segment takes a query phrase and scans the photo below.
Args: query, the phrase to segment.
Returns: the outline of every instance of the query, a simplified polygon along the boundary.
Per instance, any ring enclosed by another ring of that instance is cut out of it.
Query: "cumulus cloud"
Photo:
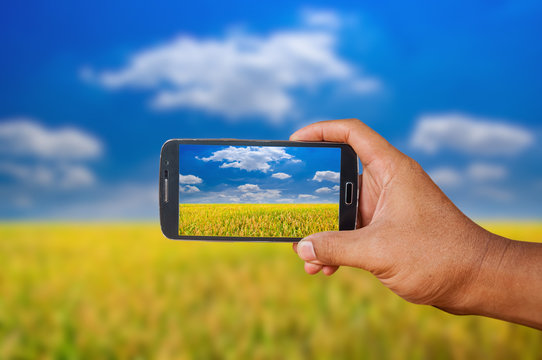
[[[15,180],[20,184],[50,188],[65,189],[72,189],[91,186],[96,183],[96,179],[94,173],[84,165],[74,164],[22,164],[7,162],[0,162],[0,173]]]
[[[477,187],[474,191],[475,195],[492,200],[495,200],[499,202],[508,202],[513,200],[515,196],[512,192],[499,188],[491,186],[485,186],[483,187]]]
[[[55,174],[54,169],[41,165],[32,165],[7,162],[0,162],[0,174],[13,179],[20,183],[24,183],[34,185],[47,186],[53,184],[56,177]]]
[[[252,184],[245,184],[237,187],[243,193],[239,196],[242,201],[247,202],[261,203],[264,202],[275,202],[280,199],[281,195],[281,191],[277,189],[261,189],[258,185]]]
[[[324,181],[335,182],[339,182],[340,180],[340,174],[339,172],[329,171],[316,171],[315,175],[313,176],[312,180],[320,182]]]
[[[179,191],[182,193],[196,193],[200,191],[201,190],[197,187],[192,185],[180,185],[179,187]]]
[[[214,152],[211,156],[202,158],[197,157],[197,159],[207,162],[210,161],[223,162],[220,166],[222,168],[236,168],[248,171],[260,171],[265,173],[271,169],[271,163],[277,162],[283,160],[293,159],[293,156],[287,153],[283,147],[259,147],[255,146],[239,147],[230,146],[230,147]]]
[[[243,192],[256,191],[261,191],[261,188],[258,186],[260,185],[252,184],[246,184],[238,186],[238,189]]]
[[[464,182],[467,182],[471,184],[478,183],[487,183],[497,181],[506,178],[508,174],[508,170],[502,165],[483,163],[478,162],[470,164],[465,170],[460,170],[450,167],[441,167],[428,172],[435,183],[443,187],[454,187],[460,185]]]
[[[286,180],[285,179],[291,178],[291,175],[281,172],[276,173],[272,174],[272,177],[275,178],[282,180]]]
[[[119,183],[121,184],[112,184],[95,189],[95,192],[90,192],[92,197],[54,207],[45,217],[67,219],[101,219],[109,221],[114,220],[139,218],[144,219],[155,219],[158,214],[157,210],[158,204],[157,189],[155,184]]]
[[[297,29],[276,31],[264,36],[232,31],[222,38],[199,38],[183,35],[162,44],[139,51],[132,55],[125,66],[115,70],[95,71],[87,67],[81,69],[81,77],[110,89],[134,88],[152,90],[151,104],[155,109],[192,108],[222,115],[230,119],[252,116],[260,116],[275,122],[281,121],[297,110],[293,92],[302,89],[313,91],[322,85],[333,83],[354,93],[375,93],[381,85],[378,79],[364,75],[361,70],[341,57],[337,52],[338,32],[334,30],[340,23],[340,16],[330,11],[306,11],[303,16],[303,22]]]
[[[98,157],[103,151],[101,142],[94,137],[80,130],[73,128],[48,129],[32,119],[26,118],[13,118],[4,120],[0,124],[0,153],[19,156],[27,156],[48,159],[61,159],[72,160],[89,159]]]
[[[512,155],[520,153],[534,142],[534,136],[529,131],[518,126],[491,119],[473,117],[469,115],[452,113],[422,116],[418,121],[411,139],[411,146],[431,154],[446,148],[469,154],[482,155]]]
[[[202,183],[202,179],[194,175],[184,175],[180,174],[179,177],[179,184],[187,184],[191,185],[198,184]]]
[[[313,9],[305,9],[302,13],[302,19],[305,24],[309,26],[328,28],[332,29],[336,29],[340,27],[342,20],[340,16],[336,12],[331,10]]]
[[[322,187],[315,190],[315,193],[322,194],[327,194],[339,191],[340,190],[340,186],[338,185],[336,185],[332,187]]]
[[[457,170],[453,168],[447,167],[441,167],[428,172],[433,181],[438,185],[442,187],[453,187],[458,185],[462,183],[463,179],[463,174]]]
[[[468,177],[474,180],[479,181],[484,181],[499,180],[504,179],[508,175],[508,171],[504,166],[500,165],[491,164],[483,163],[473,163],[467,168],[466,172]]]
[[[90,186],[94,184],[96,180],[94,175],[92,171],[86,167],[81,165],[68,165],[61,167],[61,177],[59,181],[60,186],[66,189],[72,189]]]
[[[96,183],[96,178],[93,172],[85,162],[96,158],[101,155],[103,150],[101,142],[94,137],[78,129],[70,128],[51,129],[44,126],[35,120],[24,117],[10,118],[0,121],[0,174],[18,185],[17,190],[24,194],[24,198],[28,198],[40,188],[51,190],[69,190],[92,186]]]
[[[299,194],[298,197],[298,199],[303,200],[313,200],[318,198],[317,196],[309,194]]]
[[[182,202],[193,203],[278,203],[291,202],[294,200],[290,197],[285,197],[280,189],[269,189],[261,188],[260,185],[247,183],[236,187],[228,187],[218,191],[208,191],[196,193],[186,194]]]

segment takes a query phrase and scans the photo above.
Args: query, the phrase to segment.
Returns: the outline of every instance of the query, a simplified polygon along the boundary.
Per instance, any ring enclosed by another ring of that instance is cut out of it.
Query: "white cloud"
[[[187,108],[198,109],[222,115],[232,119],[257,115],[275,122],[284,120],[289,115],[298,111],[292,91],[302,89],[312,91],[325,84],[334,83],[355,93],[373,93],[381,87],[378,79],[367,77],[357,68],[337,54],[338,32],[334,30],[340,22],[339,15],[329,11],[308,11],[303,14],[304,21],[298,29],[275,31],[266,36],[261,36],[234,31],[221,38],[199,38],[183,35],[163,44],[145,49],[132,55],[126,65],[120,69],[95,72],[85,66],[80,72],[83,79],[96,82],[110,89],[134,88],[153,90],[152,105],[156,109]]]
[[[276,173],[272,174],[272,177],[275,178],[282,180],[286,180],[285,179],[291,178],[291,175],[281,172]]]
[[[317,196],[309,194],[299,194],[298,197],[298,199],[303,200],[313,200],[318,198]]]
[[[302,13],[302,18],[304,23],[309,26],[328,28],[333,29],[338,29],[341,25],[341,18],[335,11],[327,10],[305,9]]]
[[[484,181],[499,180],[504,179],[508,175],[508,171],[504,166],[500,165],[481,163],[473,163],[467,168],[466,172],[468,177],[474,180],[484,182]]]
[[[501,165],[481,163],[473,163],[464,170],[458,170],[451,167],[440,167],[429,172],[430,177],[432,178],[434,182],[443,187],[454,187],[460,185],[464,182],[475,183],[485,183],[504,179],[508,174],[507,169]]]
[[[330,188],[326,186],[316,189],[314,192],[318,194],[331,194],[331,193],[339,191],[340,187],[339,185],[337,185],[330,187]]]
[[[6,176],[16,180],[21,183],[33,185],[48,186],[54,184],[56,178],[54,169],[41,165],[32,165],[9,162],[2,162],[0,165],[0,173]]]
[[[339,182],[340,180],[340,174],[339,172],[329,171],[316,171],[315,176],[311,179],[319,182],[326,181],[335,182]]]
[[[256,191],[261,191],[261,189],[258,185],[252,184],[246,184],[238,186],[238,189],[243,192]]]
[[[222,168],[236,168],[248,171],[260,171],[266,173],[271,167],[270,163],[277,162],[284,159],[291,159],[294,157],[287,153],[283,147],[258,147],[254,146],[242,147],[237,147],[232,146],[215,152],[210,156],[206,158],[196,158],[206,162],[211,161],[224,162],[219,166]]]
[[[461,152],[479,155],[515,155],[534,143],[534,136],[529,131],[518,126],[491,119],[479,118],[468,115],[451,113],[452,114],[423,115],[418,121],[411,139],[412,146],[428,153],[435,153],[441,149],[447,148]]]
[[[442,187],[452,187],[457,186],[463,182],[463,174],[456,170],[452,168],[446,167],[442,167],[436,169],[429,172],[429,174],[433,181],[438,185]]]
[[[0,163],[0,174],[3,174],[16,180],[18,183],[23,184],[48,188],[67,189],[72,189],[91,186],[96,182],[95,176],[90,169],[82,165],[72,164],[39,164],[35,165],[29,164],[17,164],[10,162]]]
[[[68,189],[72,189],[90,186],[94,184],[96,180],[94,175],[89,169],[84,166],[80,165],[66,165],[61,168],[61,178],[59,183],[62,188]]]
[[[0,153],[19,156],[28,156],[47,159],[64,159],[68,160],[81,159],[89,159],[98,157],[103,151],[101,143],[96,138],[77,129],[72,128],[52,129],[47,129],[37,122],[28,118],[13,118],[4,120],[0,124]]]
[[[320,193],[326,194],[324,193],[331,193],[332,191],[332,189],[328,187],[322,187],[317,189],[316,188],[315,193],[321,194]]]
[[[187,184],[191,185],[198,184],[202,183],[202,179],[194,175],[184,175],[180,174],[179,177],[179,184]]]
[[[193,194],[184,200],[188,202],[192,203],[266,203],[291,202],[291,199],[283,198],[281,190],[277,189],[262,189],[258,184],[245,184],[232,188],[228,188],[221,191],[203,192],[199,194]]]
[[[96,184],[96,178],[94,173],[85,163],[96,158],[102,154],[103,150],[101,142],[92,136],[78,129],[70,128],[51,129],[44,126],[35,120],[25,117],[4,119],[0,121],[0,175],[7,179],[2,185],[3,191],[15,186],[14,195],[11,199],[24,198],[27,204],[38,204],[35,200],[41,197],[43,192],[52,193],[87,188]]]
[[[80,219],[89,220],[101,219],[109,221],[123,219],[131,219],[135,218],[150,219],[156,219],[158,215],[158,205],[157,186],[154,184],[138,184],[122,183],[115,185],[110,185],[106,187],[99,188],[92,198],[84,199],[80,199],[76,202],[55,207],[46,217],[68,219]]]
[[[327,194],[339,191],[340,190],[340,186],[338,185],[336,185],[332,187],[322,187],[315,190],[315,193],[322,194]]]
[[[369,94],[377,92],[381,87],[380,81],[374,78],[368,78],[352,81],[349,85],[349,89],[353,92],[360,94]]]
[[[258,185],[252,184],[245,184],[237,187],[243,193],[240,195],[240,199],[246,202],[252,202],[256,203],[267,202],[275,202],[280,199],[281,195],[281,191],[276,189],[261,189]]]
[[[474,189],[474,193],[478,196],[486,198],[500,202],[507,202],[512,201],[515,197],[513,193],[507,190],[500,189],[500,188],[484,186],[485,187],[479,187]]]
[[[182,193],[195,193],[200,191],[198,187],[191,185],[180,185],[179,187],[179,191]]]
[[[261,191],[252,193],[248,192],[241,195],[241,199],[246,201],[258,203],[265,202],[275,202],[278,200],[280,200],[281,192],[280,190],[263,190]]]

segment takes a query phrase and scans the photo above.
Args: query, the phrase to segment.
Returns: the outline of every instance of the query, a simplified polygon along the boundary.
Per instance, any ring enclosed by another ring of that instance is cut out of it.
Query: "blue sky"
[[[338,203],[340,174],[341,152],[340,148],[275,147],[201,145],[179,145],[179,203]]]
[[[367,123],[400,149],[417,160],[466,214],[478,218],[539,218],[542,213],[542,100],[542,41],[542,3],[533,1],[445,1],[433,3],[388,1],[358,2],[315,2],[275,1],[267,6],[259,2],[96,1],[89,3],[58,1],[50,2],[3,3],[0,17],[0,149],[0,219],[157,219],[157,180],[160,145],[170,138],[287,139],[292,131],[312,121],[355,116]]]

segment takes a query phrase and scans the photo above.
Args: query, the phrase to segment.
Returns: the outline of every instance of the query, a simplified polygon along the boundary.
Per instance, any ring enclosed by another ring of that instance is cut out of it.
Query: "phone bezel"
[[[339,218],[339,231],[356,229],[358,198],[358,178],[359,168],[357,155],[348,144],[331,142],[312,142],[265,140],[210,139],[170,139],[162,146],[160,159],[159,190],[160,222],[163,234],[170,239],[181,240],[228,241],[269,242],[297,242],[302,238],[296,237],[241,237],[219,236],[197,236],[179,235],[178,223],[179,217],[179,145],[184,144],[217,145],[248,146],[306,147],[335,147],[341,149],[340,191]],[[353,200],[350,204],[346,204],[345,195],[345,185],[348,181],[353,184]],[[167,196],[166,196],[164,183],[166,170],[168,174]],[[169,199],[166,203],[165,196]]]

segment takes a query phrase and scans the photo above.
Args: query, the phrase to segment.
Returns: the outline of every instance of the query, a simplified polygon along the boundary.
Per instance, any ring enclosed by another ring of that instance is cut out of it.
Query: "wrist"
[[[477,254],[469,265],[469,268],[465,277],[464,284],[457,298],[458,300],[455,306],[450,312],[460,315],[481,315],[488,316],[495,311],[495,293],[503,289],[497,289],[499,274],[502,269],[503,262],[508,263],[507,254],[512,244],[512,240],[498,236],[481,228],[482,232],[478,237],[477,243],[479,243]]]
[[[542,254],[542,244],[515,241],[484,231],[486,244],[485,249],[481,254],[481,260],[472,266],[472,270],[457,304],[450,312],[459,315],[480,315],[517,323],[541,329],[542,325],[542,266],[540,262]]]

